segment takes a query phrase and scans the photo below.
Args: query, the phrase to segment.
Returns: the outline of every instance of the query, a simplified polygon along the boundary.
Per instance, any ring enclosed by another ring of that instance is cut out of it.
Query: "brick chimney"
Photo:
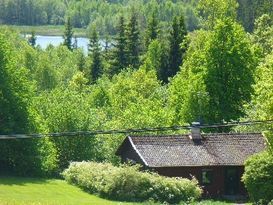
[[[191,132],[189,137],[191,138],[189,139],[196,140],[200,140],[202,139],[201,135],[200,126],[200,122],[193,122],[191,126]]]

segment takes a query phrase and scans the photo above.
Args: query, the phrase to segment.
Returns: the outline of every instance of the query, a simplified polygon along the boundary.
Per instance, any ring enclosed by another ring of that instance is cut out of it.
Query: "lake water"
[[[58,46],[64,42],[64,40],[62,36],[43,36],[37,35],[36,38],[36,45],[38,45],[43,49],[47,48],[48,45]],[[78,36],[77,41],[78,48],[83,48],[84,52],[86,53],[88,52],[88,48],[89,40],[88,38],[79,37]],[[73,37],[73,44],[75,40]]]

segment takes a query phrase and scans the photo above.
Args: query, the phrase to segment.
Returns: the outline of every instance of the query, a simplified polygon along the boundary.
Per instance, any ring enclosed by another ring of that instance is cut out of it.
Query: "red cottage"
[[[153,170],[161,175],[172,177],[197,178],[204,191],[204,196],[216,197],[223,196],[246,196],[246,191],[241,181],[241,177],[244,171],[244,162],[248,157],[265,149],[266,145],[264,138],[260,133],[256,133],[240,134],[236,133],[222,134],[200,134],[200,129],[195,127],[189,135],[157,136],[128,136],[119,148],[116,154],[120,156],[123,162],[129,161],[141,164],[147,169]]]

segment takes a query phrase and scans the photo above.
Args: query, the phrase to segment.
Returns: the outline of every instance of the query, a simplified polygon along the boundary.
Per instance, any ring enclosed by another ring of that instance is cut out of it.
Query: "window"
[[[212,170],[204,169],[202,171],[202,184],[207,185],[211,184],[213,179],[212,179],[213,177]]]

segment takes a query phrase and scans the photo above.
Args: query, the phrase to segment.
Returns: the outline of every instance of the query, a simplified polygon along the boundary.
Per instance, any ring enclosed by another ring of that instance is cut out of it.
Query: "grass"
[[[51,25],[39,26],[21,26],[11,25],[7,25],[7,26],[19,31],[22,34],[29,34],[33,31],[35,31],[36,35],[40,35],[55,36],[61,36],[64,34],[64,30],[65,30],[64,26],[59,26],[61,25],[55,26]],[[87,30],[83,28],[73,28],[74,34],[75,36],[80,37],[85,37],[87,36],[86,31],[87,33]]]
[[[84,192],[80,189],[74,186],[68,184],[62,180],[49,179],[51,180],[42,179],[10,177],[0,177],[0,205],[76,205],[88,205],[92,204],[99,205],[131,205],[134,203],[128,203],[116,202],[99,198],[99,197]]]
[[[89,194],[74,186],[67,184],[64,180],[50,179],[24,178],[16,177],[6,177],[0,176],[0,205],[76,205],[88,205],[92,204],[97,205],[142,205],[146,204],[155,205],[154,203],[135,203],[119,202],[103,199],[97,196]],[[191,205],[231,205],[235,203],[230,202],[207,200],[195,203]]]

